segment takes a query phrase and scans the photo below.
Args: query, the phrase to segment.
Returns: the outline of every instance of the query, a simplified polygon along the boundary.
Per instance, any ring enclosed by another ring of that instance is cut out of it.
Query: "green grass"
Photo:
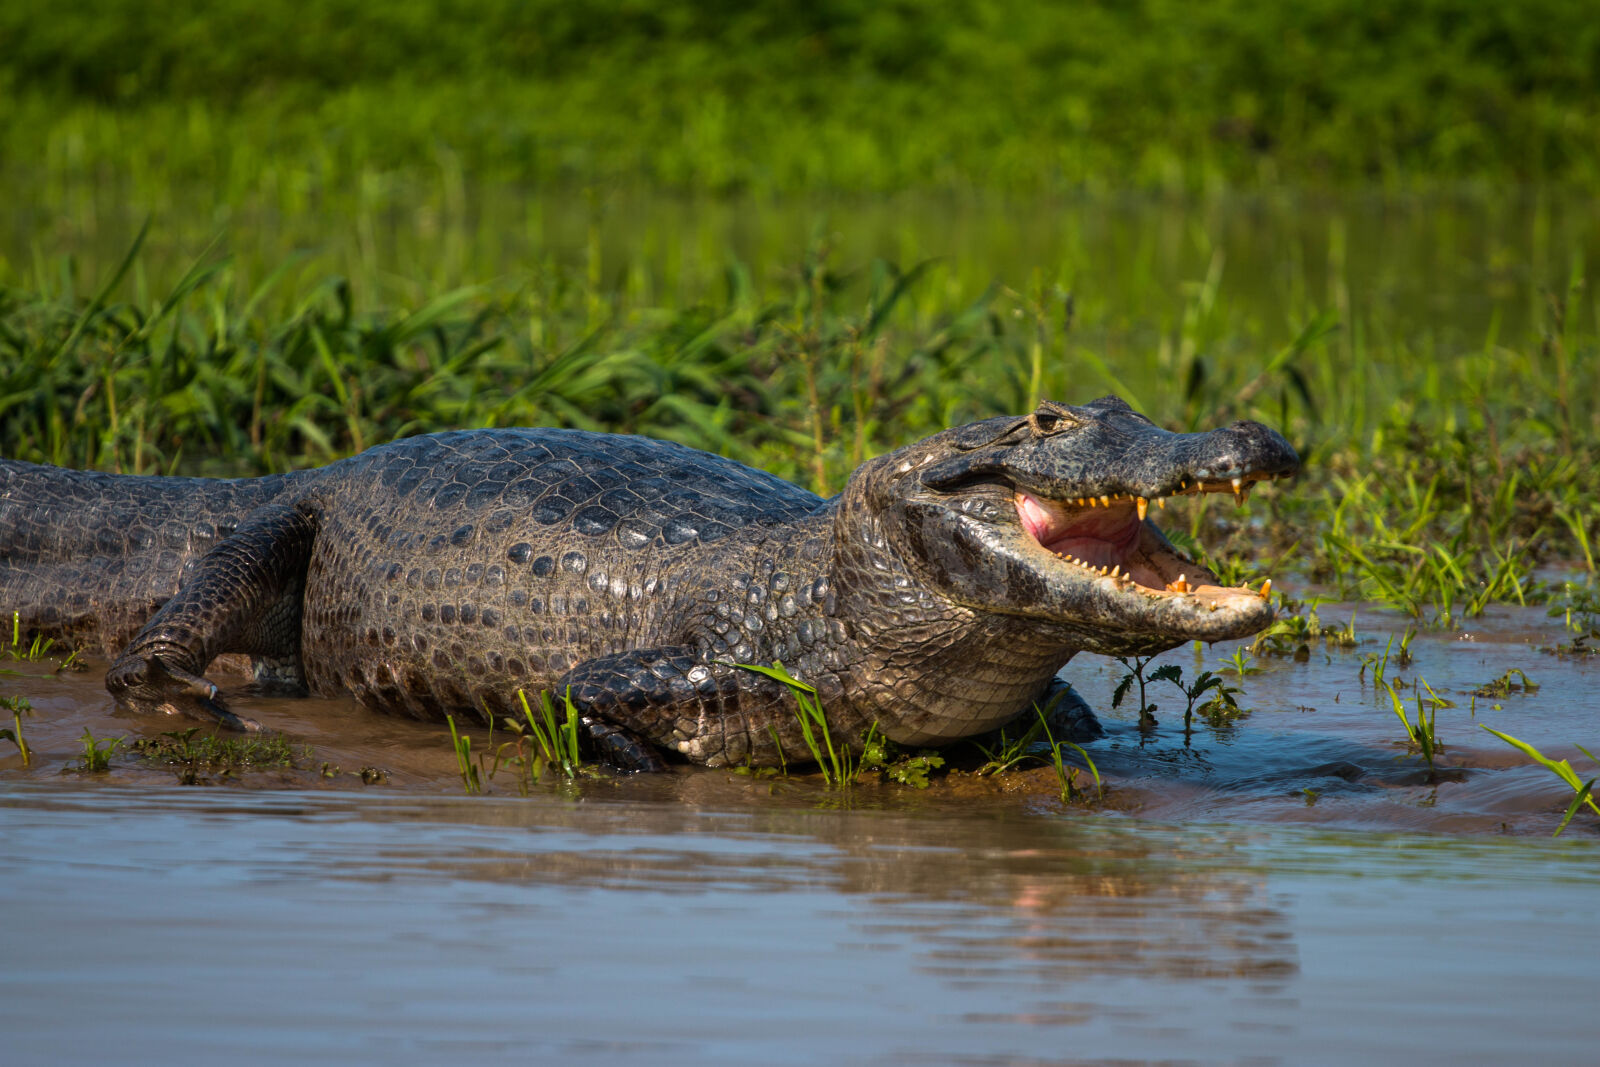
[[[735,664],[740,668],[752,671],[774,680],[788,688],[795,701],[796,715],[807,751],[822,774],[826,785],[845,789],[854,782],[859,766],[856,752],[842,739],[836,743],[815,688],[789,674],[780,661],[768,666],[749,664]],[[863,744],[871,745],[876,729],[870,728]]]
[[[1084,762],[1092,775],[1095,785],[1095,800],[1104,800],[1103,783],[1093,760],[1082,746],[1066,740],[1058,742],[1054,739],[1044,711],[1036,706],[1035,711],[1043,731],[1048,749],[1050,762],[1056,776],[1062,801],[1068,803],[1077,801],[1083,795],[1076,783],[1080,768],[1066,763],[1063,753],[1063,748],[1072,748]]]
[[[518,690],[518,698],[523,710],[528,739],[532,747],[529,752],[517,751],[529,773],[536,781],[545,765],[556,767],[567,778],[578,777],[582,767],[580,752],[580,717],[572,701],[570,690],[563,695],[564,716],[559,718],[550,692],[541,691],[539,695],[539,715],[535,716],[524,691]],[[521,737],[522,722],[508,721],[506,725]]]
[[[138,278],[144,250],[137,241],[86,296],[38,271],[33,289],[0,289],[0,455],[98,469],[239,475],[325,462],[397,436],[449,427],[554,424],[649,434],[720,452],[832,493],[861,460],[958,422],[1030,407],[1037,393],[1080,400],[1115,387],[1159,421],[1180,430],[1249,415],[1282,427],[1304,451],[1307,472],[1298,484],[1261,491],[1244,506],[1175,502],[1161,517],[1180,539],[1190,531],[1220,572],[1242,579],[1309,577],[1342,598],[1391,604],[1427,624],[1451,624],[1495,602],[1562,606],[1577,626],[1591,620],[1586,581],[1547,585],[1533,570],[1555,560],[1588,571],[1584,548],[1600,535],[1600,403],[1577,383],[1600,379],[1596,305],[1582,298],[1581,274],[1551,301],[1565,308],[1519,339],[1493,335],[1478,350],[1419,357],[1404,344],[1381,350],[1370,337],[1388,327],[1377,316],[1334,334],[1300,331],[1265,365],[1250,356],[1266,325],[1224,310],[1216,291],[1191,292],[1184,317],[1150,349],[1130,349],[1115,333],[1109,294],[1099,293],[1092,323],[1085,302],[1066,300],[1071,319],[1045,319],[1031,296],[995,290],[968,300],[956,268],[935,263],[904,271],[882,261],[843,271],[821,252],[798,255],[795,272],[760,285],[733,262],[721,296],[681,305],[641,306],[639,287],[608,288],[557,268],[524,281],[443,292],[393,309],[361,306],[354,288],[338,278],[296,289],[294,269],[247,289],[229,258],[203,254],[158,294]],[[1128,294],[1134,305],[1154,298],[1147,277]]]
[[[1481,724],[1483,729],[1522,752],[1553,773],[1574,790],[1574,798],[1553,835],[1559,837],[1579,809],[1586,806],[1600,817],[1600,804],[1596,803],[1593,791],[1597,778],[1591,778],[1585,783],[1567,760],[1552,760],[1530,744]],[[1600,763],[1589,750],[1580,745],[1579,750],[1593,762]]]
[[[23,642],[21,633],[20,612],[14,611],[12,619],[13,624],[10,644],[5,649],[6,654],[11,660],[33,662],[40,661],[48,656],[55,643],[53,639],[36,636],[28,643]]]
[[[1408,717],[1405,703],[1398,690],[1403,683],[1385,681],[1381,684],[1390,697],[1392,709],[1401,722],[1407,737],[1407,744],[1421,753],[1427,766],[1430,779],[1436,777],[1435,758],[1443,746],[1439,740],[1436,727],[1436,715],[1439,708],[1455,706],[1453,702],[1441,696],[1420,676],[1412,687],[1415,700],[1415,721]],[[1425,688],[1428,696],[1422,695]]]
[[[174,178],[174,190],[218,190],[222,203],[275,218],[330,196],[352,195],[382,208],[395,185],[429,182],[460,204],[465,176],[528,186],[635,182],[695,195],[828,189],[878,193],[912,187],[987,189],[1010,195],[1125,186],[1203,189],[1225,184],[1460,181],[1592,183],[1600,171],[1596,24],[1583,4],[1546,0],[1510,6],[1427,0],[1396,12],[1346,0],[1275,6],[1257,1],[1036,4],[1015,0],[913,4],[842,0],[822,5],[612,1],[579,7],[547,0],[402,0],[382,6],[182,1],[157,21],[132,0],[80,5],[15,0],[0,13],[0,84],[10,112],[0,131],[6,183],[69,199]]]
[[[447,716],[447,722],[458,771],[467,794],[474,795],[483,791],[484,776],[472,758],[470,736],[463,735],[457,729],[453,716]]]
[[[581,719],[569,693],[564,695],[564,717],[558,713],[551,693],[540,691],[537,702],[530,702],[524,690],[516,692],[524,714],[521,721],[507,716],[500,724],[512,738],[497,744],[495,738],[496,723],[491,719],[483,750],[474,758],[471,737],[457,728],[453,717],[447,716],[451,747],[465,793],[474,795],[485,792],[504,768],[512,775],[519,795],[527,796],[552,767],[566,781],[593,774],[595,769],[582,761],[580,746]]]

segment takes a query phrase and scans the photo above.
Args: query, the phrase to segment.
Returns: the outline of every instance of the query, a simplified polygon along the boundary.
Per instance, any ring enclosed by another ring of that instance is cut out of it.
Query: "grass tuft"
[[[78,770],[85,773],[103,773],[109,771],[111,758],[118,750],[127,744],[128,738],[121,737],[96,739],[87,727],[81,737],[82,753],[78,762]]]
[[[1554,774],[1574,790],[1575,795],[1553,836],[1560,836],[1580,808],[1586,806],[1600,817],[1600,804],[1596,803],[1594,792],[1596,777],[1584,782],[1567,760],[1552,760],[1530,744],[1480,723],[1481,728],[1524,753]],[[1593,762],[1600,763],[1589,750],[1580,745],[1578,749]]]
[[[761,674],[786,686],[796,701],[796,715],[808,753],[819,768],[828,786],[846,789],[854,780],[858,769],[853,753],[847,745],[835,743],[815,688],[789,674],[781,662],[775,661],[773,665],[739,664],[735,666]],[[868,732],[868,742],[875,730],[873,726]]]

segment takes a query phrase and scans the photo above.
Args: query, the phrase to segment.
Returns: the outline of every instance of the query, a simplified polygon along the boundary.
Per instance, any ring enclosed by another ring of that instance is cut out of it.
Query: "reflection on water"
[[[1590,922],[1600,871],[1595,843],[1428,839],[1028,816],[989,801],[936,819],[881,811],[710,810],[679,804],[557,799],[421,798],[377,794],[53,789],[27,785],[0,795],[7,845],[0,867],[5,968],[0,1008],[15,1053],[95,1059],[108,1037],[185,1050],[179,1058],[280,1059],[287,1054],[514,1057],[542,1054],[599,1061],[1079,1062],[1117,1057],[1324,1062],[1379,1048],[1433,1055],[1442,1047],[1495,1055],[1536,1048],[1562,1060],[1592,1046],[1597,1024],[1560,995],[1594,965],[1567,952],[1567,940]],[[1409,1022],[1388,1029],[1399,1003]]]
[[[1600,663],[1538,655],[1549,625],[1530,613],[1500,612],[1461,635],[1424,634],[1406,671],[1457,702],[1437,717],[1445,749],[1435,776],[1401,744],[1398,720],[1359,673],[1361,649],[1275,663],[1245,681],[1246,718],[1187,736],[1168,708],[1156,733],[1141,735],[1127,709],[1109,716],[1110,736],[1089,748],[1113,790],[1105,812],[1061,805],[1048,770],[980,782],[952,777],[924,792],[863,786],[847,802],[808,779],[758,780],[702,769],[538,788],[532,796],[463,796],[442,728],[370,715],[347,701],[237,699],[310,750],[293,769],[259,770],[209,788],[175,789],[173,772],[122,755],[105,776],[71,773],[85,727],[98,737],[159,733],[166,725],[114,716],[97,672],[51,676],[32,664],[0,687],[32,699],[33,768],[0,754],[0,1018],[9,1062],[103,1061],[107,1048],[163,1048],[165,1059],[275,1062],[293,1057],[651,1062],[1042,1063],[1158,1060],[1292,1063],[1366,1060],[1579,1062],[1592,1056],[1600,1030],[1582,994],[1600,975],[1587,939],[1600,886],[1600,828],[1581,819],[1560,840],[1547,837],[1570,796],[1557,780],[1476,728],[1486,722],[1563,756],[1597,740],[1593,698]],[[1542,688],[1473,705],[1471,689],[1517,665]],[[1070,671],[1090,700],[1106,708],[1117,668],[1088,657]],[[385,784],[365,787],[355,771],[383,767]],[[1190,668],[1190,648],[1167,657]]]

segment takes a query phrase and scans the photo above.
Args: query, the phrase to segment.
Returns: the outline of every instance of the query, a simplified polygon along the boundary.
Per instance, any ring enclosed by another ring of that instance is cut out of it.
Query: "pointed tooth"
[[[1270,596],[1271,584],[1271,578],[1265,580],[1259,595],[1264,599],[1268,599]]]
[[[1136,507],[1139,520],[1144,521],[1146,517],[1148,508],[1148,501],[1143,496],[1136,498]]]
[[[1157,497],[1155,501],[1158,507],[1164,510],[1166,505],[1165,504],[1165,497]]]
[[[1245,494],[1243,488],[1243,480],[1239,477],[1232,478],[1232,489],[1236,504],[1242,506],[1245,499]]]
[[[1110,500],[1107,496],[1103,495],[1100,497],[1101,505],[1109,508],[1110,504]]]

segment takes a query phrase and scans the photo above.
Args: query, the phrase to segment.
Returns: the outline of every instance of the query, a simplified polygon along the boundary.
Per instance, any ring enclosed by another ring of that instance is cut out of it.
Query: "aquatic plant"
[[[1386,672],[1392,660],[1395,666],[1404,667],[1411,663],[1410,645],[1416,634],[1415,628],[1408,626],[1401,635],[1391,635],[1383,653],[1372,652],[1364,655],[1359,677],[1364,681],[1366,673],[1369,668],[1373,671],[1375,688],[1385,686]],[[1394,648],[1397,636],[1400,643],[1399,651]]]
[[[1214,727],[1246,714],[1236,700],[1241,688],[1227,685],[1221,677],[1210,671],[1203,671],[1189,684],[1184,683],[1182,667],[1175,664],[1166,664],[1152,672],[1151,679],[1168,681],[1181,691],[1186,699],[1184,722],[1186,735],[1192,731],[1192,722],[1197,706]],[[1213,694],[1202,706],[1198,702],[1208,693]]]
[[[1600,817],[1600,805],[1595,802],[1594,789],[1597,779],[1592,777],[1584,782],[1567,760],[1552,760],[1530,744],[1480,723],[1481,728],[1524,753],[1554,774],[1574,790],[1575,795],[1553,836],[1559,836],[1580,808],[1586,806]],[[1577,744],[1578,749],[1593,762],[1600,762],[1587,748]]]
[[[1453,702],[1441,696],[1423,679],[1419,678],[1413,689],[1416,706],[1414,722],[1408,717],[1404,700],[1400,697],[1396,683],[1385,681],[1383,685],[1390,697],[1393,711],[1402,723],[1409,746],[1421,752],[1427,765],[1430,779],[1436,775],[1435,756],[1442,747],[1436,733],[1436,713],[1439,708],[1454,706]],[[1428,697],[1422,695],[1422,689],[1427,689]]]
[[[976,772],[980,776],[997,775],[1007,771],[1027,760],[1042,757],[1032,750],[1045,730],[1044,716],[1040,715],[1015,737],[1009,737],[1007,727],[1003,726],[996,732],[993,744],[986,744],[980,739],[973,739],[971,743],[984,755],[985,761]]]
[[[25,738],[22,723],[22,716],[32,712],[31,702],[25,696],[0,696],[0,709],[11,711],[13,719],[13,728],[0,729],[0,739],[9,740],[18,748],[24,768],[31,765],[31,751]]]
[[[274,767],[294,767],[297,756],[303,757],[309,754],[309,748],[302,748],[298,753],[288,740],[277,736],[226,737],[204,732],[198,726],[182,730],[165,732],[158,738],[135,738],[128,747],[148,762],[164,765],[173,769],[181,785],[197,785],[209,775],[230,776],[246,770]]]
[[[864,772],[877,770],[882,778],[913,788],[926,789],[931,784],[929,774],[945,765],[945,758],[933,749],[921,749],[911,753],[882,735],[874,724],[868,730],[857,766],[857,777]]]
[[[1532,693],[1540,688],[1539,684],[1531,680],[1526,673],[1519,668],[1508,669],[1498,677],[1472,690],[1473,697],[1496,698],[1502,697],[1519,690],[1525,693]]]
[[[1248,645],[1237,647],[1230,656],[1223,658],[1219,662],[1225,672],[1233,674],[1236,678],[1241,679],[1245,676],[1260,673],[1264,668],[1251,663],[1253,657]]]
[[[78,762],[78,770],[87,773],[101,773],[109,770],[111,757],[128,742],[126,737],[117,737],[96,739],[88,727],[81,736],[82,752]]]
[[[13,625],[10,645],[5,650],[10,659],[21,661],[38,661],[46,657],[55,643],[53,639],[36,636],[29,645],[23,645],[21,639],[20,612],[13,611]]]
[[[1113,710],[1119,708],[1132,686],[1137,682],[1138,690],[1138,727],[1142,732],[1154,729],[1159,724],[1154,714],[1158,706],[1148,700],[1146,695],[1148,682],[1144,674],[1144,669],[1153,657],[1115,657],[1127,672],[1114,689],[1112,699]]]

